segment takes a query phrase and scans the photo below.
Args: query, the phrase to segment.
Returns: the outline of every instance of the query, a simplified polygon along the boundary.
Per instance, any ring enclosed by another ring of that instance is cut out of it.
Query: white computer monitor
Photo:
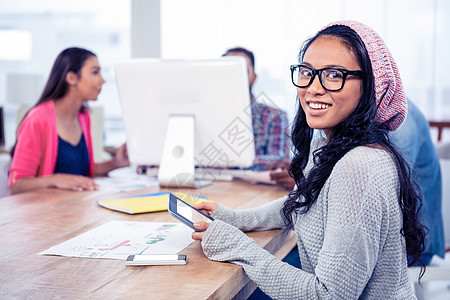
[[[248,79],[246,63],[244,58],[235,56],[208,60],[180,60],[134,59],[116,64],[115,69],[120,101],[127,140],[128,155],[132,166],[145,165],[160,165],[158,178],[161,184],[168,186],[196,186],[193,180],[194,166],[227,168],[234,167],[247,167],[253,164],[255,154]]]

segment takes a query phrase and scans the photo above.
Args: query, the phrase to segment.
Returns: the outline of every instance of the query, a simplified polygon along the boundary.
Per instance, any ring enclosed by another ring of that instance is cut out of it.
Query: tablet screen
[[[180,215],[194,223],[194,222],[203,221],[210,223],[212,222],[210,218],[205,217],[205,216],[178,199],[177,200],[177,211]]]

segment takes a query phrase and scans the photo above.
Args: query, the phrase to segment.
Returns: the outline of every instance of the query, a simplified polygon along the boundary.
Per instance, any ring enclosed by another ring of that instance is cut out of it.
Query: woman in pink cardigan
[[[16,144],[12,152],[12,161],[9,178],[9,184],[12,194],[28,191],[40,188],[57,188],[78,191],[91,191],[97,189],[97,185],[93,182],[92,176],[101,176],[116,168],[129,165],[125,144],[120,147],[115,156],[110,160],[96,165],[93,160],[93,151],[90,126],[90,118],[85,103],[89,100],[96,100],[105,81],[101,75],[100,68],[96,55],[90,51],[79,48],[68,48],[60,53],[54,64],[43,92],[37,103],[25,116],[19,127]]]

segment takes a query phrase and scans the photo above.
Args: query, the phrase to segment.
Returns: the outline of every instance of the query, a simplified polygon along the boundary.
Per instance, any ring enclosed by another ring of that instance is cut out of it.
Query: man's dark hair
[[[242,47],[237,47],[229,49],[221,56],[226,56],[231,53],[241,53],[245,55],[249,58],[253,69],[255,68],[255,65],[254,56],[252,52]]]

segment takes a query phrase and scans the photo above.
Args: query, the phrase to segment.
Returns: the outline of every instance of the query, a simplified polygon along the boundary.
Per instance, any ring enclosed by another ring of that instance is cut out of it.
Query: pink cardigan
[[[16,147],[10,170],[9,181],[9,187],[23,177],[35,177],[53,174],[56,164],[58,149],[58,137],[55,112],[54,101],[48,101],[37,106],[32,109],[20,125]],[[78,118],[85,138],[89,156],[89,176],[94,176],[94,165],[89,112],[79,113]]]

